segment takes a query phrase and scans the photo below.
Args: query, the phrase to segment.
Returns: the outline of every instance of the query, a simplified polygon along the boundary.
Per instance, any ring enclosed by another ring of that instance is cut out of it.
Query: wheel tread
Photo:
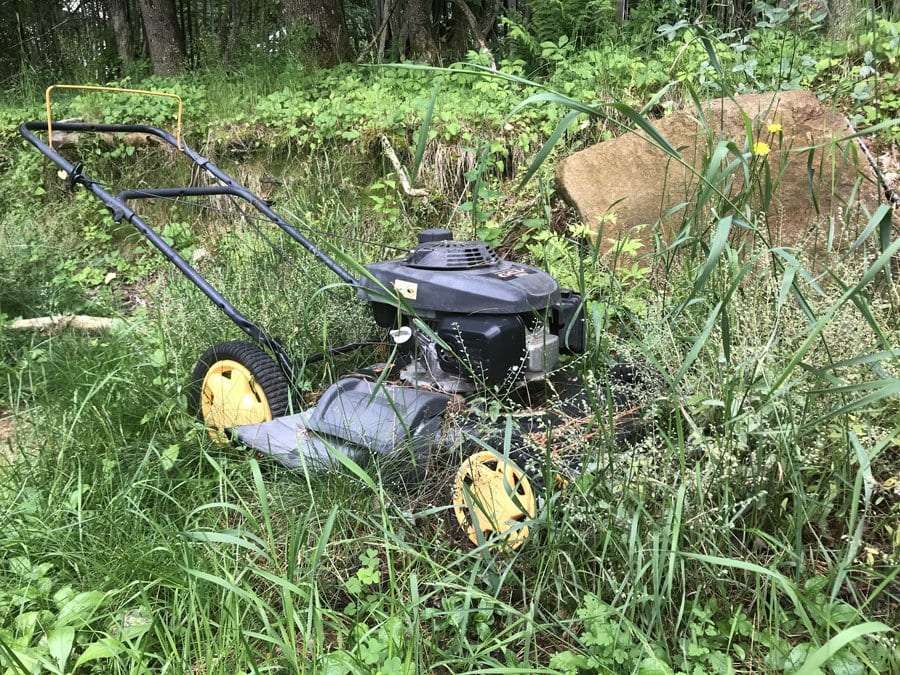
[[[203,379],[211,366],[218,361],[227,359],[240,363],[250,371],[255,381],[265,395],[273,418],[285,415],[289,407],[289,383],[283,372],[272,357],[255,344],[239,340],[214,344],[202,354],[195,365],[188,388],[188,407],[190,412],[202,421],[201,391]]]

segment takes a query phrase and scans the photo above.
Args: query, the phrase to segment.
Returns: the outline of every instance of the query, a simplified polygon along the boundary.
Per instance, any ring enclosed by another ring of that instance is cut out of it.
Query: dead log
[[[61,149],[75,147],[82,143],[90,142],[91,139],[98,139],[107,146],[114,146],[118,144],[136,147],[165,144],[162,140],[149,134],[134,132],[116,134],[104,132],[76,132],[53,130],[52,135],[52,144],[54,148]],[[82,122],[82,119],[65,119],[58,122]]]
[[[135,132],[116,134],[111,133],[54,131],[52,135],[54,148],[60,149],[76,147],[80,144],[89,142],[92,137],[98,139],[105,145],[112,147],[119,144],[136,147],[140,147],[152,145],[160,145],[164,142],[153,135]]]
[[[26,319],[16,319],[6,326],[11,330],[33,330],[54,333],[67,329],[79,330],[90,333],[105,332],[123,324],[123,320],[121,319],[83,315],[62,314]]]

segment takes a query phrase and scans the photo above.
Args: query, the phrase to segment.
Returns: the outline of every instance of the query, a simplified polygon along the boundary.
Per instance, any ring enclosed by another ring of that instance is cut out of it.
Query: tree
[[[115,38],[118,56],[123,64],[131,63],[134,57],[134,52],[132,40],[131,29],[128,19],[128,8],[126,0],[106,0],[106,8]]]
[[[406,14],[411,55],[413,59],[419,60],[429,63],[437,62],[439,55],[439,47],[432,31],[433,23],[431,13],[431,0],[407,0],[406,7]]]
[[[163,75],[171,75],[183,71],[185,56],[184,37],[177,21],[174,0],[139,0],[143,24],[153,67],[154,74]]]
[[[346,60],[350,50],[348,37],[344,19],[343,0],[283,0],[283,15],[286,22],[290,27],[307,26],[314,32],[313,41],[313,56],[320,65],[331,65]]]
[[[468,24],[475,42],[479,49],[490,57],[490,66],[492,70],[497,70],[496,62],[488,46],[484,36],[476,18],[471,10],[468,6],[465,0],[452,0],[455,4]]]
[[[855,3],[851,0],[828,0],[827,4],[829,15],[828,30],[831,37],[838,39],[846,39],[851,34],[855,19],[856,9]]]

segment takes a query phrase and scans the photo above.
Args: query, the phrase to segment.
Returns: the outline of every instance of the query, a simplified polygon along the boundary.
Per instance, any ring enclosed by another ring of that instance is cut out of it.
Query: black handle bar
[[[57,122],[53,124],[53,130],[77,132],[118,133],[139,133],[154,136],[180,151],[200,168],[222,183],[222,185],[205,187],[155,188],[135,190],[125,190],[114,196],[83,172],[81,164],[73,164],[33,132],[47,130],[47,123],[42,121],[28,121],[19,126],[20,133],[27,141],[64,171],[72,183],[84,186],[110,210],[117,221],[127,220],[165,257],[211,300],[233,322],[249,336],[266,346],[275,354],[283,370],[289,373],[293,371],[293,362],[283,345],[242,314],[232,305],[174,249],[130,208],[126,202],[128,198],[229,194],[245,200],[302,246],[346,283],[356,287],[357,281],[350,273],[271,209],[265,201],[244,187],[212,162],[164,130],[145,125],[115,124],[99,124],[75,122]]]

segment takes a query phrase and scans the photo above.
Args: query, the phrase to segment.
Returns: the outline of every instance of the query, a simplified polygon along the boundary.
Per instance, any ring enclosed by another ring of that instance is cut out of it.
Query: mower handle
[[[146,125],[100,124],[69,122],[56,122],[52,129],[60,131],[114,133],[140,133],[157,137],[183,153],[197,165],[225,185],[204,187],[154,188],[143,190],[125,190],[115,196],[83,172],[82,163],[74,164],[38,137],[34,132],[47,129],[46,122],[30,121],[19,125],[19,132],[29,143],[66,173],[71,184],[81,184],[109,209],[116,221],[127,220],[167,259],[189,280],[196,286],[234,323],[246,334],[271,350],[275,355],[283,371],[290,376],[296,365],[280,341],[268,334],[239,311],[200,274],[126,203],[127,198],[141,197],[166,196],[170,193],[187,195],[230,194],[244,199],[302,246],[346,283],[356,286],[357,282],[350,273],[272,210],[263,200],[240,184],[209,160],[164,130]]]
[[[164,130],[147,125],[83,123],[79,122],[55,122],[52,128],[57,131],[107,133],[139,133],[153,136],[162,140],[184,154],[195,164],[232,190],[228,193],[246,200],[346,283],[355,286],[357,281],[349,272],[270,208],[266,202],[240,184],[210,160]],[[59,166],[72,178],[76,167],[54,149],[39,139],[33,132],[46,129],[46,123],[39,121],[32,121],[21,124],[18,130],[33,146]],[[130,222],[135,213],[117,198],[103,191],[105,197],[91,190],[114,214],[121,211]],[[89,182],[74,175],[74,182],[83,184],[87,187]]]

